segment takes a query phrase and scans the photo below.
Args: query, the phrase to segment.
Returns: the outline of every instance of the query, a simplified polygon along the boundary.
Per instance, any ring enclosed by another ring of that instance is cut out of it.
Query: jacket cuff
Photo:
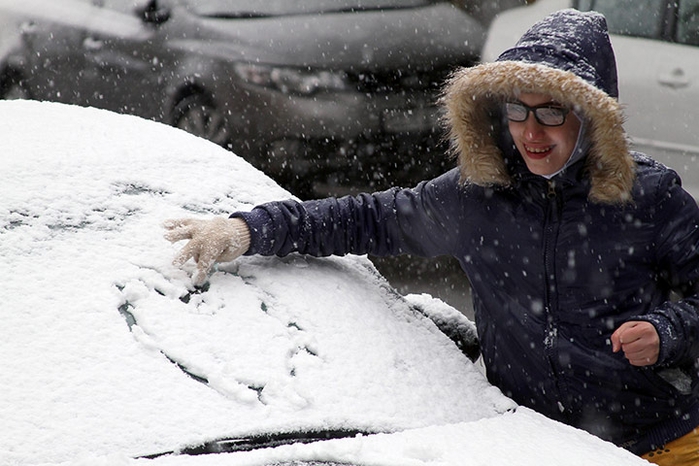
[[[252,255],[256,254],[263,255],[273,255],[273,236],[274,232],[272,219],[265,209],[256,208],[249,212],[236,212],[230,215],[230,218],[240,218],[244,220],[248,226],[250,231],[250,245],[244,255]]]
[[[656,365],[668,365],[673,363],[678,351],[678,346],[679,342],[671,322],[667,317],[659,314],[650,314],[632,320],[646,321],[652,324],[655,328],[658,334],[660,342],[660,348],[658,360]]]

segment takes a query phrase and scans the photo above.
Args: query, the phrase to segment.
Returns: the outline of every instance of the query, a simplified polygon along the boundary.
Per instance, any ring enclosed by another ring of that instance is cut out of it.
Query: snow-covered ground
[[[393,290],[365,257],[315,259],[294,255],[284,259],[247,257],[218,268],[203,291],[191,287],[192,263],[180,270],[170,264],[179,246],[163,240],[162,221],[175,217],[223,215],[289,194],[239,158],[213,144],[161,124],[99,110],[27,101],[0,101],[0,160],[0,317],[0,465],[261,465],[289,461],[328,461],[372,465],[534,465],[645,464],[642,460],[597,438],[549,420],[506,399],[424,314],[438,315],[470,325],[458,311],[427,295],[402,297]],[[136,457],[170,451],[209,440],[267,433],[327,429],[386,433],[222,455],[164,456],[150,460]]]

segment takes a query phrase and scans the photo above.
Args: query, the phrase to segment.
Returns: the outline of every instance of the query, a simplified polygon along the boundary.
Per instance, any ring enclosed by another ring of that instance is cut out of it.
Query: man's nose
[[[525,134],[529,137],[540,135],[544,130],[544,125],[542,125],[537,121],[533,112],[529,112],[527,118],[524,122],[525,128]]]

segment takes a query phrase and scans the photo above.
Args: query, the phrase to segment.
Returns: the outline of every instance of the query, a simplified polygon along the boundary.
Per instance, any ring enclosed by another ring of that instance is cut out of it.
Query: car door
[[[151,118],[159,114],[160,76],[160,65],[156,50],[158,46],[158,26],[144,19],[143,11],[148,0],[93,0],[93,4],[98,8],[96,14],[91,17],[87,33],[82,44],[85,61],[83,84],[90,89],[90,105],[123,113],[133,114]]]
[[[671,31],[670,39],[660,61],[656,76],[658,87],[663,89],[666,102],[664,114],[659,116],[657,124],[660,133],[669,135],[670,141],[660,140],[661,149],[668,148],[671,155],[677,154],[678,158],[667,162],[681,171],[685,180],[693,182],[691,188],[699,193],[699,181],[694,181],[693,176],[699,178],[699,133],[696,129],[699,118],[699,0],[681,0],[675,4],[675,26]]]

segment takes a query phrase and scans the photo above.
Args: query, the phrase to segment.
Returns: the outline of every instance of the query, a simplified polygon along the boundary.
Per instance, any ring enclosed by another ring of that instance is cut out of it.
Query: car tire
[[[209,140],[226,148],[230,141],[230,134],[226,124],[226,118],[211,99],[202,94],[192,94],[180,100],[174,107],[172,125],[195,135]]]
[[[4,75],[0,80],[0,99],[7,100],[28,99],[32,98],[23,78],[18,73],[9,73]]]

